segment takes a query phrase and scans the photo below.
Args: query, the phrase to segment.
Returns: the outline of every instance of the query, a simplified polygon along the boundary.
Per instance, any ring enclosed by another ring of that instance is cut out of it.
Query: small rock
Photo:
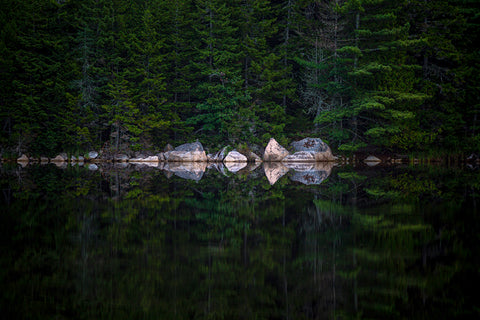
[[[165,152],[173,151],[174,149],[172,145],[171,144],[167,144],[164,149],[164,153]]]

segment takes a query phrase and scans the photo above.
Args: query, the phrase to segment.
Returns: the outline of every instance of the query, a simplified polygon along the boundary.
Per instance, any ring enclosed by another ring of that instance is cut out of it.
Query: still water
[[[53,165],[5,166],[0,168],[1,197],[0,314],[5,319],[359,319],[437,319],[480,318],[480,304],[477,297],[480,274],[480,219],[479,214],[480,170],[473,168],[451,168],[427,166],[377,167],[323,166],[289,168],[279,165],[238,168],[173,167],[163,168],[130,165],[125,167],[103,166],[57,168]]]

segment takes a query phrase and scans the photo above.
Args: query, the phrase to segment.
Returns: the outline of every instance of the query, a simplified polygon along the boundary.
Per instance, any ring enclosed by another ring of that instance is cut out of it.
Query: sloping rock
[[[297,152],[294,152],[296,153],[287,156],[281,161],[283,162],[315,162],[315,154],[311,152],[305,151],[301,151]]]
[[[183,144],[175,148],[174,151],[186,151],[190,152],[199,151],[204,151],[204,149],[201,143],[197,141],[198,142]]]
[[[205,151],[172,151],[164,153],[165,157],[168,162],[204,162],[208,161],[206,156]]]
[[[24,154],[22,154],[17,160],[17,162],[29,162],[29,160],[28,156],[27,156]]]
[[[230,151],[224,159],[224,163],[231,162],[247,162],[247,157],[244,155],[235,150],[231,151]]]
[[[203,176],[207,165],[206,162],[189,162],[187,163],[168,163],[164,168],[165,171],[173,173],[178,176],[184,179],[199,181]]]
[[[274,162],[283,160],[289,153],[286,149],[282,146],[273,138],[271,138],[265,149],[263,160],[269,162]]]
[[[319,138],[307,138],[291,143],[291,145],[296,152],[309,152],[313,154],[316,161],[333,161],[336,159],[333,155],[329,146]]]
[[[267,179],[271,185],[275,184],[277,181],[289,171],[290,170],[281,163],[277,162],[265,162],[264,165],[265,177],[266,175]]]

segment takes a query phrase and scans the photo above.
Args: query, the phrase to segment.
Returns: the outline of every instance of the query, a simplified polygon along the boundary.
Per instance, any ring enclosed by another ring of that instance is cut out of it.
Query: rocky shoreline
[[[224,147],[215,153],[207,154],[200,142],[186,143],[175,148],[168,143],[163,152],[138,152],[131,156],[124,153],[116,153],[101,151],[91,151],[82,156],[69,156],[65,153],[60,153],[55,158],[41,157],[33,157],[23,154],[17,158],[0,158],[4,162],[16,162],[23,165],[30,163],[52,163],[56,164],[69,163],[75,164],[92,163],[171,163],[194,162],[217,163],[273,163],[277,162],[286,163],[311,163],[334,162],[345,164],[353,164],[362,162],[370,166],[381,164],[404,164],[408,163],[419,164],[443,162],[456,164],[459,160],[455,158],[441,159],[411,159],[405,155],[376,156],[369,154],[358,154],[351,157],[334,156],[329,146],[319,138],[307,138],[291,143],[289,151],[278,143],[275,139],[271,138],[264,150],[262,157],[252,151],[242,152],[228,147]],[[475,165],[480,163],[480,157],[474,154],[459,162]]]
[[[236,150],[225,147],[213,154],[207,154],[200,142],[189,143],[183,144],[174,148],[170,145],[166,146],[164,152],[160,152],[155,154],[138,153],[131,157],[123,153],[113,153],[91,151],[82,156],[69,156],[65,153],[61,153],[54,158],[40,157],[41,158],[30,157],[24,154],[15,160],[20,163],[89,163],[112,162],[149,163],[155,163],[166,162],[170,163],[183,162],[207,162],[239,163],[284,162],[331,162],[339,160],[332,153],[330,147],[319,138],[307,138],[291,143],[293,153],[290,153],[272,137],[264,150],[263,158],[251,151],[244,154]]]

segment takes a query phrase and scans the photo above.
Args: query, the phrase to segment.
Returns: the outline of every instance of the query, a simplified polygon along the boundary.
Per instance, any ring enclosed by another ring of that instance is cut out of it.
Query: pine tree
[[[419,41],[409,38],[410,24],[406,21],[402,21],[399,14],[403,8],[397,1],[381,1],[369,2],[347,1],[343,9],[354,8],[355,20],[355,44],[354,48],[356,55],[350,74],[356,93],[349,114],[353,117],[355,132],[358,130],[363,139],[370,144],[400,149],[406,149],[418,147],[430,143],[432,138],[431,134],[422,130],[419,125],[420,119],[416,115],[416,109],[429,97],[421,92],[421,83],[418,83],[418,72],[422,70],[411,57],[410,50],[414,50]]]
[[[197,125],[197,133],[204,132],[210,135],[215,134],[213,139],[217,143],[228,141],[233,143],[240,138],[240,132],[241,121],[239,110],[242,105],[248,98],[242,90],[241,66],[240,61],[241,51],[236,36],[239,28],[234,25],[232,17],[235,8],[222,1],[210,0],[198,1],[198,8],[199,16],[196,25],[201,44],[198,51],[196,65],[201,76],[196,89],[196,97],[199,101],[196,106],[198,113],[188,119],[187,123]]]

